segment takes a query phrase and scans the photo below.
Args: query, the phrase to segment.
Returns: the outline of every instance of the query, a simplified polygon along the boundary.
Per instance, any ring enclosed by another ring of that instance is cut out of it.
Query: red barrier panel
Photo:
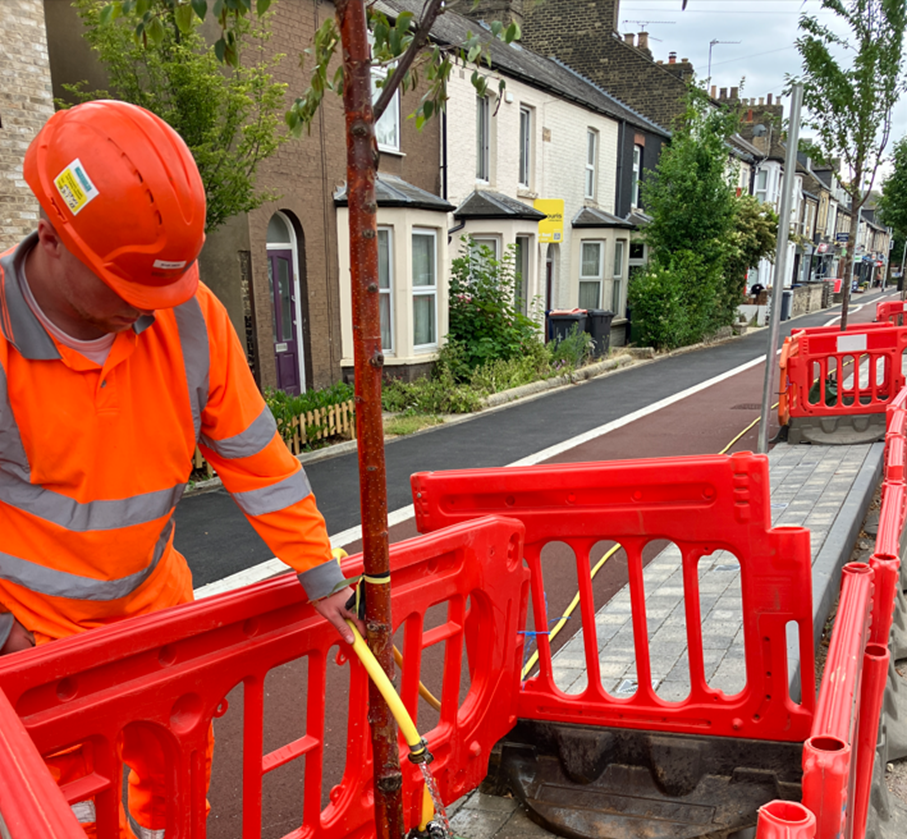
[[[807,739],[803,748],[803,768],[802,797],[803,805],[816,816],[816,839],[842,839],[849,798],[848,787],[851,771],[851,748],[849,744],[835,737],[821,736]]]
[[[840,597],[809,740],[818,747],[816,751],[804,749],[802,803],[817,815],[817,839],[836,839],[843,823],[852,816],[854,789],[852,783],[853,762],[856,758],[856,733],[861,711],[861,682],[863,657],[868,641],[873,592],[873,571],[867,564],[850,563],[843,568]],[[845,756],[838,744],[845,744],[848,748]],[[842,794],[847,806],[840,806]],[[827,748],[826,744],[833,744],[835,748]]]
[[[82,742],[93,745],[94,773],[61,789],[69,803],[95,797],[99,839],[115,838],[121,782],[115,742],[126,726],[139,725],[155,733],[167,757],[168,835],[201,839],[205,834],[204,773],[201,762],[211,718],[225,714],[227,693],[242,685],[242,838],[260,837],[262,784],[265,774],[301,757],[305,760],[304,787],[300,808],[301,827],[287,836],[306,839],[374,836],[371,761],[367,723],[367,675],[357,660],[350,662],[346,765],[342,781],[330,791],[330,803],[322,809],[325,685],[333,649],[341,646],[336,633],[307,603],[294,574],[289,574],[251,587],[114,625],[0,659],[0,684],[37,748],[22,747],[26,761],[2,766],[4,819],[8,819],[7,795],[26,801],[36,783],[51,780],[38,757]],[[444,662],[439,723],[423,733],[435,758],[432,768],[444,800],[449,803],[477,786],[485,775],[490,749],[513,726],[523,640],[517,631],[522,621],[529,575],[521,565],[523,526],[512,520],[490,518],[391,546],[393,619],[403,630],[404,673],[401,695],[416,723],[423,651],[437,644]],[[307,691],[302,701],[305,735],[267,752],[263,744],[264,678],[277,666],[305,659]],[[418,822],[422,800],[422,780],[419,768],[403,759],[405,817],[408,825]],[[11,839],[65,839],[66,831],[51,832],[29,816]],[[58,791],[44,801],[47,817],[72,822]],[[426,627],[426,610],[444,608],[447,617],[439,626]],[[347,577],[362,572],[361,554],[342,563]],[[7,741],[16,728],[1,725]],[[460,697],[463,679],[470,683],[465,697]]]
[[[890,558],[898,558],[900,554],[900,542],[907,512],[907,489],[903,483],[883,481],[881,492],[881,506],[875,546],[875,554],[881,557]]]
[[[781,386],[786,392],[789,416],[833,416],[845,414],[881,413],[904,386],[905,378],[902,368],[902,357],[907,345],[907,328],[885,324],[856,324],[843,331],[836,327],[811,328],[797,331],[790,339],[797,349],[788,353]]]
[[[542,551],[548,543],[565,542],[575,555],[588,687],[581,693],[569,696],[555,685],[548,634],[537,636],[540,673],[526,681],[518,699],[518,715],[523,718],[668,731],[790,741],[804,741],[810,728],[815,694],[809,532],[802,528],[771,528],[768,467],[766,456],[744,454],[425,473],[412,476],[417,525],[422,533],[495,511],[519,519],[527,526],[525,557],[532,574],[532,607],[535,628],[548,626]],[[642,555],[649,542],[671,540],[681,552],[687,649],[691,688],[688,699],[677,703],[661,700],[652,686]],[[700,558],[719,550],[730,551],[740,564],[746,683],[742,691],[730,697],[708,685],[704,673],[698,565]],[[590,572],[590,551],[600,540],[614,540],[624,549],[629,580],[638,689],[631,698],[618,698],[603,689]],[[788,689],[786,624],[797,624],[803,705],[793,702]]]
[[[7,833],[0,832],[12,839],[85,839],[85,833],[70,809],[6,696],[0,691],[0,817],[0,825],[6,828]]]
[[[905,305],[904,301],[895,300],[897,301],[883,301],[876,304],[876,316],[875,320],[878,322],[886,322],[897,325],[903,325],[904,321]]]
[[[759,808],[756,832],[756,839],[814,839],[816,831],[816,820],[814,815],[800,803],[783,800],[774,800]]]
[[[885,644],[869,643],[864,652],[861,695],[856,737],[856,760],[853,799],[853,827],[852,836],[856,839],[863,839],[866,827],[882,704],[887,681],[890,656],[886,638]]]

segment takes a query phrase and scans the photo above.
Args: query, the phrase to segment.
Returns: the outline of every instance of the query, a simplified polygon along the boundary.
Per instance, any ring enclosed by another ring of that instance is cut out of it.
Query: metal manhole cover
[[[731,410],[760,410],[762,406],[757,403],[743,403],[732,406]]]

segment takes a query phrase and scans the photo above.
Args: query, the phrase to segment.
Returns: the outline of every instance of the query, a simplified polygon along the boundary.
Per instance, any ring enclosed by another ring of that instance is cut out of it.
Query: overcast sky
[[[822,10],[820,0],[688,0],[687,9],[681,10],[682,0],[621,0],[618,27],[621,33],[645,31],[650,32],[650,48],[655,59],[667,61],[669,51],[676,51],[678,59],[690,58],[698,79],[705,80],[709,75],[710,42],[717,41],[711,48],[711,83],[719,88],[743,85],[742,98],[763,97],[770,93],[777,97],[786,86],[786,74],[795,75],[801,71],[800,55],[794,44],[798,34],[798,20],[801,13],[812,14],[844,35],[848,29],[836,25],[837,15]],[[897,104],[890,144],[907,133],[907,95]],[[784,101],[787,117],[789,101],[786,97]]]

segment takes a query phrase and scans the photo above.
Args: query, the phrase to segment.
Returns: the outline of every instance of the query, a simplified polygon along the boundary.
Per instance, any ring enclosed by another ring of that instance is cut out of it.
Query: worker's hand
[[[354,612],[346,608],[346,603],[354,592],[352,588],[346,587],[340,591],[312,603],[315,609],[336,628],[343,640],[352,645],[354,639],[353,633],[345,622],[347,618],[354,622],[362,635],[366,635],[364,625]]]
[[[15,619],[5,644],[0,651],[0,655],[4,655],[32,648],[36,643],[33,633],[28,630],[20,623]]]

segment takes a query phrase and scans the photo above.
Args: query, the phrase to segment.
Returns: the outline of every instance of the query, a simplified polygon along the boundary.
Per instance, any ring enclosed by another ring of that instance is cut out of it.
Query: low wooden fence
[[[354,440],[356,436],[355,415],[355,403],[353,399],[346,402],[312,410],[293,418],[290,422],[292,433],[283,435],[289,449],[295,456],[310,448],[315,443],[337,437]],[[214,471],[205,459],[200,450],[196,448],[193,463],[193,470],[196,475],[207,473],[209,478],[214,477]]]

